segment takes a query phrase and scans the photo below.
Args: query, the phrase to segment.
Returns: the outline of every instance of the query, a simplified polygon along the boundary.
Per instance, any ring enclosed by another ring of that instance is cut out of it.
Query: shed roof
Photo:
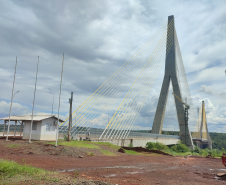
[[[10,116],[10,121],[30,121],[32,117],[31,115],[25,115],[21,116]],[[49,118],[54,118],[58,119],[55,115],[34,115],[33,118],[34,121],[39,121]],[[9,117],[4,117],[6,118],[1,118],[1,120],[9,120]],[[59,123],[60,122],[65,122],[61,119],[59,119]]]

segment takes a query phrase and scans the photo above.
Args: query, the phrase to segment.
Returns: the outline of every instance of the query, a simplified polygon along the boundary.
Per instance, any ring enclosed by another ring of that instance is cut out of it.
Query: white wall
[[[42,123],[41,121],[37,122],[38,121],[33,121],[33,123],[37,123],[37,128],[36,130],[32,130],[31,137],[31,139],[36,140],[40,140],[41,132],[41,123]],[[31,125],[31,121],[25,121],[24,123],[23,138],[24,139],[29,139]]]
[[[57,121],[57,119],[53,118],[47,118],[49,119],[42,120],[41,136],[40,140],[55,140],[56,138],[56,132],[57,126],[55,125],[53,125],[54,121]],[[47,131],[46,128],[46,124],[49,123],[51,124],[51,126],[50,131]]]
[[[48,118],[41,121],[37,122],[37,130],[32,130],[31,139],[34,140],[48,140],[52,141],[56,139],[56,130],[57,126],[53,124],[56,119],[57,122],[57,119],[55,118]],[[25,121],[24,124],[23,139],[29,139],[30,129],[31,121]],[[50,131],[47,131],[46,128],[46,124],[49,123],[51,124]]]

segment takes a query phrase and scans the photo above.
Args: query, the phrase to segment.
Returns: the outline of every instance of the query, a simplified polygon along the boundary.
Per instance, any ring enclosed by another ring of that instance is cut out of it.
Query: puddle
[[[100,167],[103,168],[110,168],[108,169],[115,168],[139,168],[135,166],[114,166],[112,167]]]
[[[69,172],[77,170],[75,169],[69,169],[67,170],[62,170],[57,172]]]
[[[95,169],[108,169],[121,168],[125,168],[129,169],[130,168],[142,169],[144,168],[140,168],[135,166],[115,166],[111,167],[96,167]],[[73,168],[75,169],[61,170],[57,172],[63,172],[61,173],[66,172],[70,172],[76,170],[80,170],[83,168]],[[89,169],[93,169],[95,168],[86,168]]]
[[[226,169],[217,169],[220,170],[226,171]]]
[[[60,172],[66,172],[66,170],[61,170],[63,171],[57,171]]]
[[[213,169],[208,169],[211,170],[215,170]]]
[[[133,174],[142,173],[144,172],[125,172],[128,174]]]
[[[115,177],[117,175],[115,174],[111,174],[106,176],[104,177]]]
[[[219,180],[219,177],[215,176],[215,179],[218,180]]]

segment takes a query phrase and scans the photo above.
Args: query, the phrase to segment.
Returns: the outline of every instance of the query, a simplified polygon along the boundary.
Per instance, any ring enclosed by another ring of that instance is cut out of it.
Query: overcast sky
[[[75,109],[84,101],[138,50],[162,25],[166,23],[169,15],[174,15],[176,29],[191,93],[195,107],[200,106],[203,99],[206,105],[208,126],[211,132],[226,132],[226,78],[225,74],[226,66],[226,2],[222,0],[207,1],[187,0],[182,1],[176,0],[169,1],[127,0],[91,0],[63,0],[32,1],[24,0],[16,1],[0,0],[0,91],[0,117],[7,117],[9,113],[16,56],[18,56],[18,62],[14,92],[18,91],[13,100],[12,115],[22,115],[31,114],[34,92],[35,78],[38,56],[40,56],[40,60],[35,105],[35,113],[42,114],[46,113],[50,114],[52,110],[52,92],[54,96],[54,113],[57,114],[59,98],[61,65],[62,65],[62,52],[65,56],[60,113],[62,119],[67,118],[69,107],[68,99],[72,90],[74,94],[73,110]],[[149,100],[142,109],[139,118],[140,126],[145,128],[151,126],[163,78],[164,71],[163,67],[153,87],[150,91]],[[110,110],[112,115],[114,110]]]

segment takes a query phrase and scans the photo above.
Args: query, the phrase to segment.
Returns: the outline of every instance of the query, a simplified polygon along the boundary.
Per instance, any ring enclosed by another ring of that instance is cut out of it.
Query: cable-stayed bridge
[[[60,133],[66,133],[69,128],[74,135],[81,136],[87,135],[92,138],[98,140],[123,142],[123,140],[142,139],[145,141],[158,141],[167,144],[174,144],[180,140],[192,149],[193,143],[191,135],[191,130],[195,125],[196,117],[188,84],[181,54],[178,40],[174,23],[174,16],[169,16],[167,22],[128,60],[103,84],[86,100],[73,112],[71,119],[67,118],[60,126]],[[141,110],[150,98],[150,92],[158,75],[165,63],[165,74],[153,124],[149,121],[150,129],[140,131],[136,123]],[[165,122],[170,127],[170,121],[166,120],[169,113],[168,118],[172,116],[170,110],[174,110],[179,134],[179,136],[167,135],[163,135],[162,132]],[[170,93],[174,92],[179,98],[190,106],[189,113],[189,118],[186,122],[185,109],[183,104]],[[112,115],[109,119],[109,111]],[[108,122],[104,121],[108,116]]]
[[[199,109],[198,117],[197,119],[195,132],[192,133],[193,142],[194,141],[196,142],[198,147],[202,149],[207,148],[213,149],[212,148],[212,143],[209,132],[208,131],[206,115],[205,106],[204,101],[202,101],[201,109]]]

